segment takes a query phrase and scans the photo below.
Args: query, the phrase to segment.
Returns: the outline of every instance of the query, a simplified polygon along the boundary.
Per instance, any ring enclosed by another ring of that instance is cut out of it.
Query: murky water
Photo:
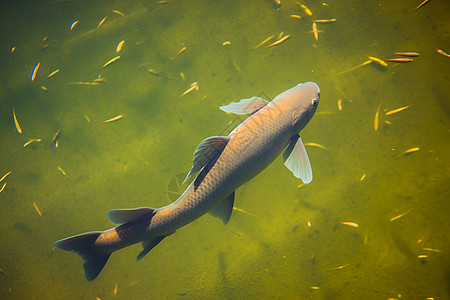
[[[449,167],[450,59],[436,52],[438,48],[450,53],[450,2],[435,0],[414,11],[420,1],[353,1],[302,1],[313,13],[309,17],[295,1],[282,1],[281,7],[268,1],[169,1],[168,5],[150,1],[3,1],[0,5],[0,133],[0,176],[13,171],[0,185],[7,184],[0,194],[0,295],[2,299],[265,299],[277,298],[348,299],[449,299]],[[89,284],[84,277],[81,258],[73,254],[52,249],[52,242],[76,233],[111,228],[104,212],[114,208],[155,207],[166,205],[179,188],[173,180],[190,169],[193,149],[207,136],[225,135],[241,121],[220,111],[217,106],[256,95],[271,97],[305,80],[319,83],[322,99],[315,117],[301,134],[304,143],[318,143],[327,149],[307,145],[315,179],[305,187],[284,167],[281,157],[236,193],[236,208],[228,226],[207,214],[165,240],[139,262],[134,261],[142,246],[136,245],[114,253],[99,278]],[[340,74],[368,60],[367,55],[394,59],[393,51],[420,51],[413,63],[381,65],[374,63]],[[318,23],[318,42],[311,31],[313,19],[338,19],[332,23]],[[275,47],[264,47],[278,39],[281,32],[291,37]],[[61,128],[58,149],[51,145],[52,136]],[[29,81],[35,63],[41,62],[35,81]],[[23,133],[19,135],[14,125],[13,106]],[[397,114],[386,115],[386,111],[413,105]],[[179,98],[196,81],[199,89]],[[102,69],[102,65],[119,54],[121,59]],[[374,117],[379,107],[379,129],[374,131]],[[124,118],[108,124],[100,123],[120,114]],[[272,34],[272,39],[258,49],[252,49]],[[31,137],[43,140],[23,147]],[[125,39],[123,49],[117,54],[116,45]],[[405,150],[418,147],[419,151],[401,155]],[[72,21],[80,20],[73,30],[69,28]],[[61,70],[52,78],[46,76],[57,69]],[[98,85],[78,84],[95,82],[102,78]],[[104,24],[96,26],[107,15]]]

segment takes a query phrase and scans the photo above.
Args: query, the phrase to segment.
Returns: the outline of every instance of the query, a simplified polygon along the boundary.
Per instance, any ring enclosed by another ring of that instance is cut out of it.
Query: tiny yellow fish
[[[416,10],[428,3],[430,0],[425,0],[419,5],[414,9]]]
[[[271,36],[270,36],[264,40],[256,46],[252,49],[256,49],[258,48],[270,40],[275,36],[273,35]]]
[[[393,217],[390,219],[391,222],[396,220],[404,216],[409,213],[412,209],[412,208],[407,211],[403,213]]]
[[[47,78],[50,78],[56,74],[61,70],[58,69],[54,71],[47,76]]]
[[[360,181],[362,181],[366,178],[366,174],[364,173],[360,179]]]
[[[198,92],[199,87],[198,89],[198,85],[197,82],[193,82],[195,83],[191,84],[191,87],[184,92],[184,93],[180,95],[180,98],[189,93],[193,91],[193,90],[197,90]]]
[[[386,62],[390,62],[405,63],[412,62],[415,60],[411,58],[393,58],[391,59],[385,59]]]
[[[421,248],[424,250],[433,252],[440,253],[441,251],[442,250],[430,248]]]
[[[420,55],[420,53],[416,52],[394,52],[392,53],[396,55],[405,56],[416,57]]]
[[[403,155],[418,151],[421,149],[418,147],[413,147],[415,148],[411,148],[407,150],[400,154],[401,155]]]
[[[13,108],[13,116],[16,129],[20,135],[22,132],[22,130],[17,119],[14,107]]]
[[[59,129],[55,134],[52,139],[51,143],[56,149],[58,146],[58,141],[57,141],[61,133],[61,129]]]
[[[7,172],[0,180],[1,183],[7,176],[8,176],[13,172],[11,171]]]
[[[15,46],[11,48],[11,53],[15,53],[14,52],[16,48]]]
[[[118,288],[118,286],[116,282],[115,284],[114,291],[113,292],[113,296],[116,296]]]
[[[67,176],[66,172],[59,166],[58,165],[58,170],[65,176]]]
[[[318,32],[316,22],[313,22],[312,27],[314,36],[316,41],[318,41]]]
[[[386,67],[389,65],[383,60],[372,56],[368,56],[369,59],[374,62],[384,67]]]
[[[6,182],[5,182],[0,190],[0,193],[3,192],[3,191],[5,188],[7,184]]]
[[[356,223],[354,222],[352,222],[340,221],[341,224],[357,228],[358,227],[360,226]]]
[[[390,121],[384,120],[384,123],[390,125],[392,124]]]
[[[120,41],[116,48],[116,51],[117,53],[120,52],[123,46],[125,41],[123,40],[121,41]]]
[[[70,25],[70,30],[71,32],[74,28],[79,22],[79,20],[77,20],[73,21]]]
[[[231,44],[231,42],[230,41],[226,41],[224,42],[223,42],[222,46],[232,45]]]
[[[96,26],[99,27],[104,23],[107,18],[107,16],[106,16],[99,22],[100,23]]]
[[[378,107],[377,111],[375,115],[374,122],[374,130],[377,131],[379,127],[379,112],[381,105],[381,103]]]
[[[41,86],[41,89],[46,92],[48,92],[48,88],[44,86]]]
[[[118,60],[119,58],[120,60],[120,56],[117,56],[113,58],[106,63],[104,64],[102,68],[104,68],[114,62]]]
[[[304,145],[307,146],[311,146],[319,148],[326,150],[328,150],[328,148],[322,145],[316,143],[312,143],[313,142],[309,143],[305,143]]]
[[[313,20],[314,22],[319,23],[327,23],[336,22],[336,19],[321,19],[319,20]]]
[[[290,15],[289,17],[300,19],[301,19],[301,16],[297,15],[293,14],[295,15]]]
[[[340,98],[337,103],[337,104],[339,111],[342,111],[342,101]]]
[[[417,257],[420,259],[424,259],[428,258],[428,255],[418,255]]]
[[[33,205],[37,213],[42,217],[42,214],[39,208],[35,202],[33,202]]]
[[[184,82],[185,80],[185,76],[183,72],[180,72],[180,75],[183,80]]]
[[[113,12],[123,17],[125,16],[123,13],[117,10],[113,10]]]
[[[336,270],[344,268],[350,265],[350,263],[349,263],[336,267],[328,269],[330,270]]]
[[[254,215],[254,214],[242,209],[238,208],[234,206],[233,205],[233,210],[235,210],[245,214],[249,214],[248,215],[256,217],[256,215]]]
[[[125,116],[123,115],[119,115],[117,116],[112,118],[105,121],[100,122],[102,123],[108,123],[116,121],[121,119]]]
[[[39,139],[31,139],[22,146],[25,147],[31,144],[32,143],[36,142],[40,142],[43,140]]]
[[[40,66],[40,62],[37,62],[32,71],[31,78],[30,76],[30,81],[34,81],[36,77]]]
[[[310,9],[304,5],[299,3],[300,2],[297,2],[298,6],[299,4],[300,6],[307,15],[312,16],[312,13]]]
[[[385,116],[386,115],[391,115],[402,111],[405,110],[411,106],[412,106],[412,104],[407,106],[406,106],[386,112]]]
[[[311,286],[310,289],[313,290],[318,290],[321,288],[317,286]]]
[[[88,117],[85,113],[84,116],[88,123],[92,122],[91,121],[89,117],[89,115]]]
[[[68,84],[75,85],[92,85],[96,86],[101,84],[97,82],[68,82]]]
[[[283,42],[289,38],[290,36],[291,35],[286,35],[275,42],[265,47],[267,48],[277,45]]]
[[[440,49],[438,49],[437,52],[442,55],[446,57],[449,57],[450,59],[450,54],[449,54],[444,51]]]

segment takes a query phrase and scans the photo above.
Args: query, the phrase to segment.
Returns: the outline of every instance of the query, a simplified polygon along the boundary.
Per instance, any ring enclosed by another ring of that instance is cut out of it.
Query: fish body
[[[181,196],[173,203],[157,209],[146,207],[131,209],[110,210],[107,214],[110,221],[119,226],[102,232],[91,232],[67,238],[53,243],[56,248],[67,251],[74,251],[85,260],[84,267],[86,278],[90,281],[96,279],[112,252],[142,241],[144,249],[137,257],[138,261],[163,239],[177,230],[202,216],[208,212],[220,218],[225,224],[229,221],[233,209],[235,190],[262,171],[287,147],[284,157],[285,165],[299,178],[308,184],[312,179],[312,170],[304,147],[298,133],[305,127],[316,111],[320,97],[319,87],[315,83],[309,82],[294,87],[280,94],[271,102],[255,97],[220,107],[224,112],[243,114],[253,113],[226,137],[211,137],[202,141],[195,151],[193,166],[185,181],[195,177],[196,172],[200,172]]]

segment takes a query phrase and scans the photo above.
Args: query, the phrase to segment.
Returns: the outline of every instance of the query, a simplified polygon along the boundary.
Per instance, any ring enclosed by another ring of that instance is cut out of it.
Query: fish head
[[[286,91],[279,95],[281,99],[288,111],[291,115],[291,125],[295,134],[302,130],[311,119],[316,111],[320,100],[320,88],[316,83],[312,82],[305,82],[307,83],[302,83]]]

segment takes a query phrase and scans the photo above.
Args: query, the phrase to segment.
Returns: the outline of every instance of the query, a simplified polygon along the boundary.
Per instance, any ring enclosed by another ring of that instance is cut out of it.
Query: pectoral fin
[[[299,135],[297,134],[291,138],[291,140],[288,146],[283,154],[283,158],[288,169],[293,173],[296,178],[301,178],[303,182],[307,184],[311,182],[313,177],[311,166],[306,150]]]
[[[257,97],[253,97],[248,99],[243,99],[238,102],[229,104],[224,106],[220,106],[219,108],[224,111],[230,113],[241,114],[245,114],[254,113],[262,108],[268,104],[269,102],[261,98]]]
[[[229,140],[227,137],[215,136],[206,139],[202,141],[194,151],[193,160],[193,164],[192,168],[183,182],[184,183],[191,178],[198,172],[214,158],[215,158],[217,154],[222,152]]]
[[[232,193],[214,207],[209,211],[210,214],[221,219],[225,225],[227,224],[231,216],[233,209],[235,193],[234,190]]]
[[[144,257],[147,253],[157,245],[166,237],[174,233],[176,231],[174,231],[170,233],[165,235],[159,236],[153,239],[146,241],[143,242],[142,245],[144,249],[140,252],[136,258],[137,260],[138,261]]]
[[[107,212],[107,216],[109,220],[112,224],[119,225],[140,220],[141,218],[148,217],[152,216],[155,212],[156,211],[154,208],[144,207],[140,207],[142,208],[128,209],[114,209]]]

